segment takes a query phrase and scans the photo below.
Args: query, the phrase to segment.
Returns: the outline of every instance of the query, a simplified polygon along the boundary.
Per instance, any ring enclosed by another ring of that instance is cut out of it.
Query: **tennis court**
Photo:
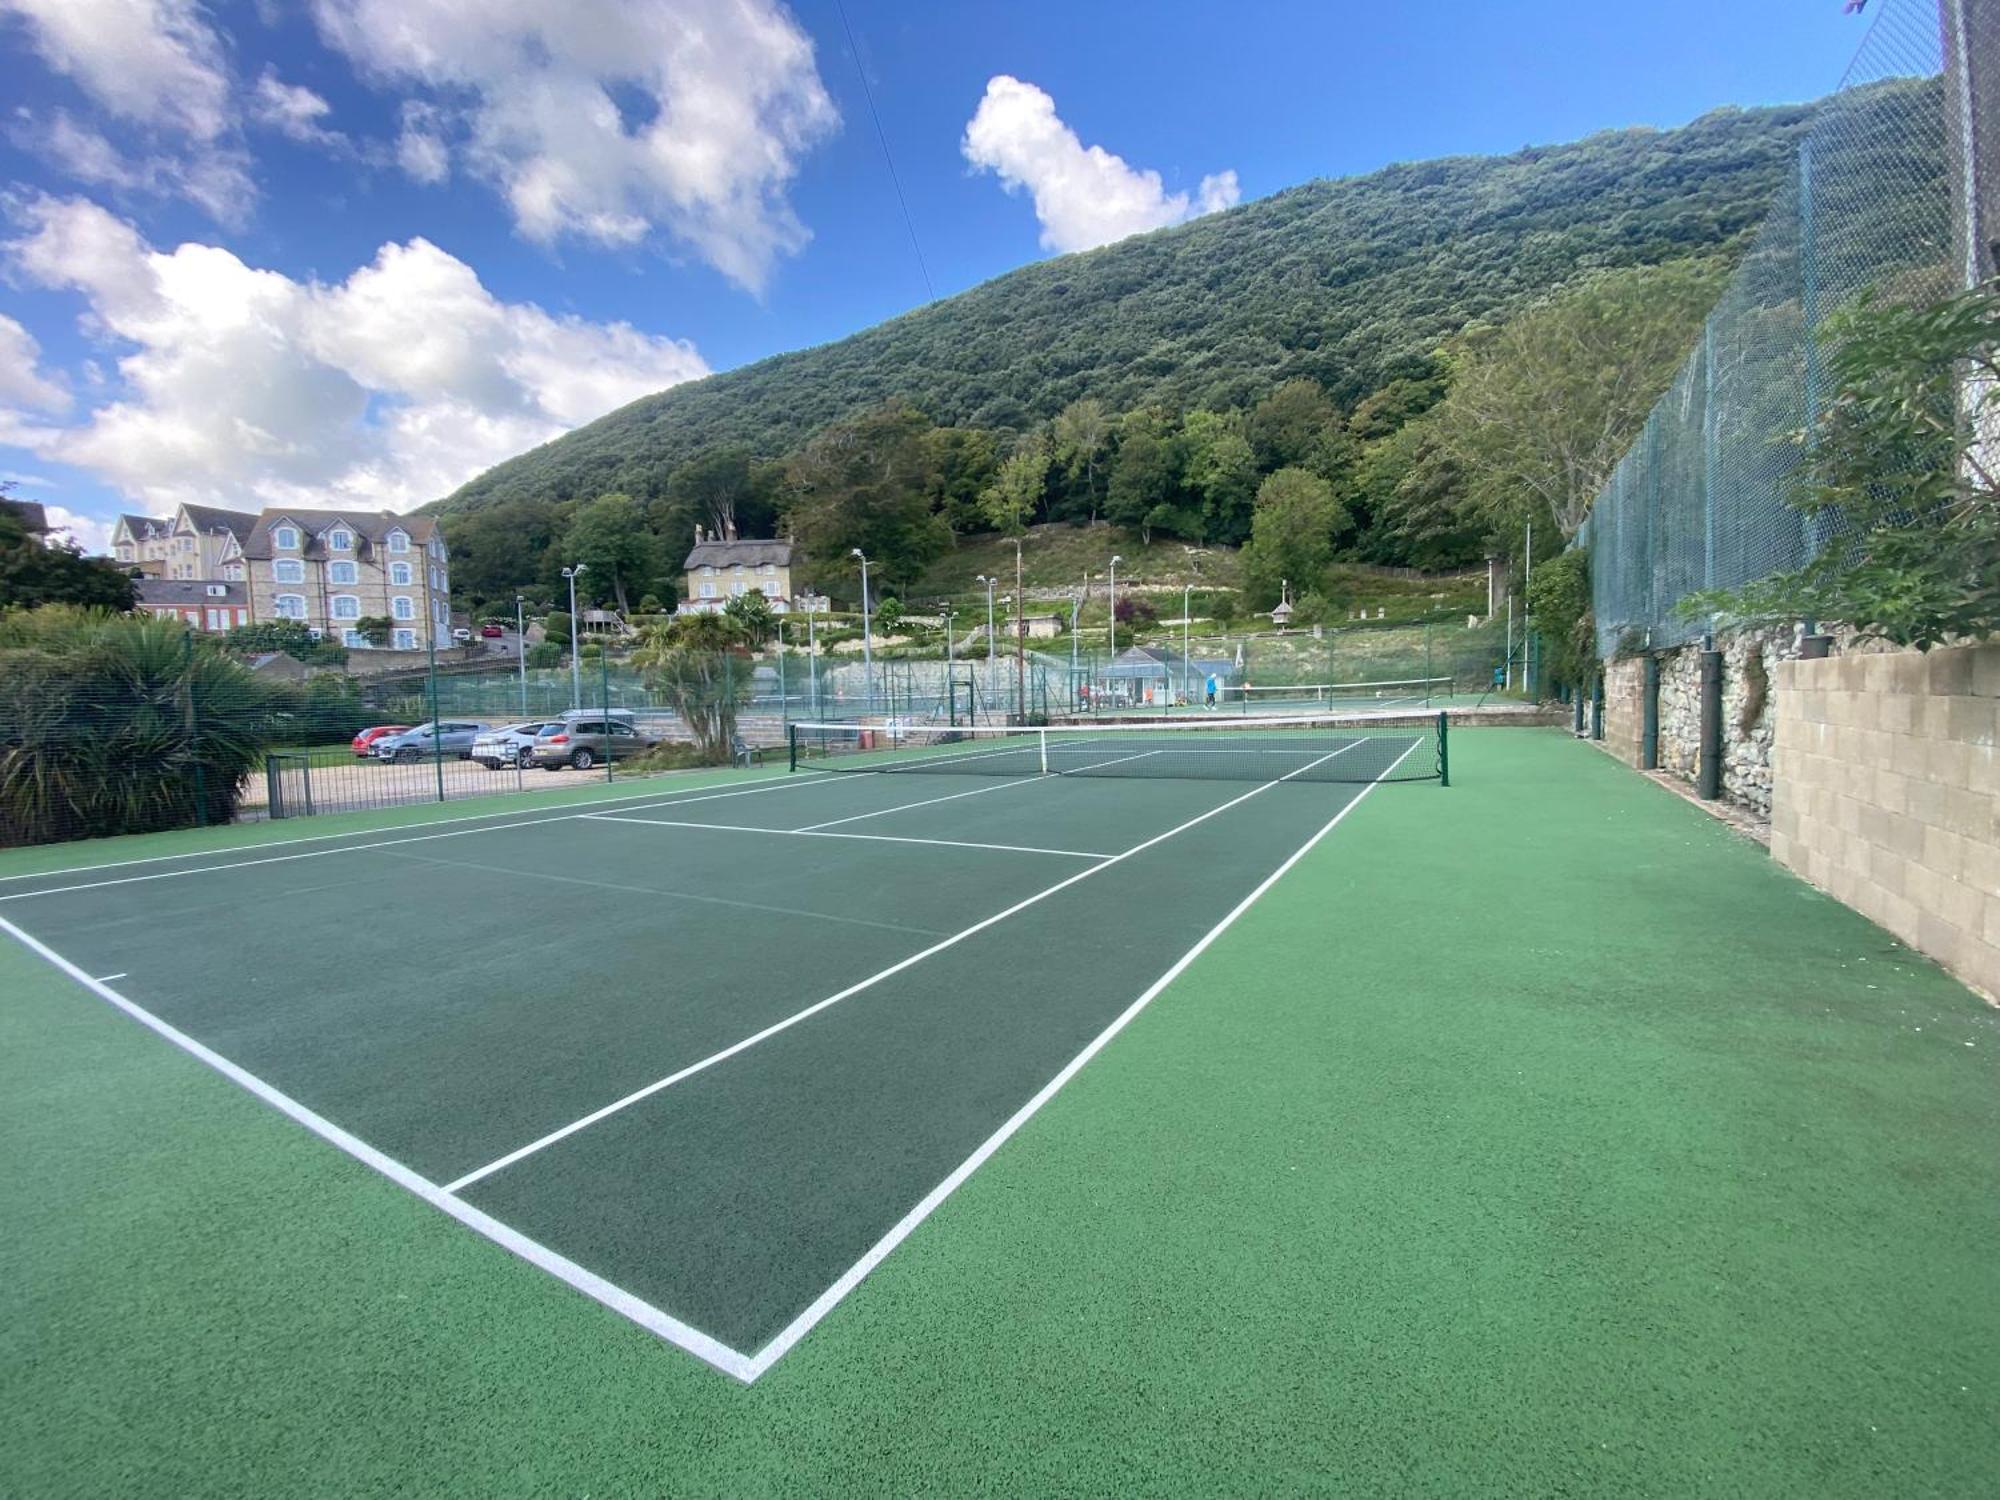
[[[925,743],[867,741],[851,726],[798,727],[798,770],[714,789],[636,794],[563,812],[464,818],[426,827],[12,878],[0,884],[0,917],[11,932],[100,994],[455,1218],[720,1369],[750,1381],[775,1362],[1137,1009],[1381,782],[1442,776],[1443,721],[1289,719],[1247,725],[952,732]]]

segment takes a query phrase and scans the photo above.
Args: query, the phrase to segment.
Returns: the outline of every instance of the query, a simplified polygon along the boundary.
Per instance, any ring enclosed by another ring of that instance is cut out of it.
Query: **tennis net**
[[[1165,778],[1346,783],[1435,780],[1448,785],[1447,724],[1443,713],[1368,713],[1037,726],[946,726],[887,723],[794,723],[788,727],[792,770],[1021,777],[1041,775],[1118,778]]]
[[[1434,697],[1450,697],[1455,682],[1451,676],[1349,683],[1283,684],[1224,684],[1218,688],[1218,702],[1252,709],[1294,705],[1338,707],[1372,705],[1409,707],[1428,704]]]

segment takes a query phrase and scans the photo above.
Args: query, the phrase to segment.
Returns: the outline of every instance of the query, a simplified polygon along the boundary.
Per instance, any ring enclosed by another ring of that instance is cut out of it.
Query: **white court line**
[[[682,901],[805,919],[811,919],[922,936],[938,936],[937,930],[828,913],[797,909],[694,893],[629,885],[537,869],[532,873],[535,880],[544,880],[671,901]],[[404,854],[393,857],[444,867],[518,877],[520,869],[416,854]]]
[[[586,812],[567,812],[544,818],[532,818],[449,832],[393,838],[338,848],[268,856],[168,871],[0,895],[0,903],[196,875],[341,854],[377,850],[415,843],[571,821],[591,816]],[[813,778],[774,780],[734,791],[660,799],[660,793],[643,794],[656,800],[644,802],[640,808],[677,806],[755,794],[795,786],[819,786],[834,781],[834,776],[823,774]],[[613,798],[590,806],[608,805]]]
[[[882,842],[1048,855],[1101,860],[1112,856],[1095,852],[957,840],[854,833],[823,832],[810,829],[787,829],[748,825],[729,825],[677,820],[658,820],[607,814],[594,814],[591,820],[660,828],[697,829],[782,836]]]
[[[128,977],[127,971],[97,977],[94,982],[102,984]]]
[[[1038,774],[1033,776],[1004,781],[960,792],[897,805],[878,810],[804,826],[789,831],[807,833],[907,810],[989,793],[1007,788],[1041,781],[1043,777]]]
[[[252,850],[352,838],[399,829],[414,829],[510,817],[510,812],[499,811],[459,815],[341,833],[304,834],[250,842],[221,848],[105,861],[50,870],[0,875],[0,883],[63,876],[146,864],[233,854]],[[601,807],[682,794],[655,789],[648,791],[553,805],[546,810],[562,815],[563,808],[580,806]],[[784,772],[755,778],[759,781],[785,781]],[[826,773],[813,773],[812,780],[822,779]],[[703,787],[691,787],[688,791],[701,791]],[[381,809],[356,809],[358,813]],[[555,785],[550,791],[567,790]]]
[[[11,922],[0,917],[0,930],[124,1013],[347,1154],[498,1245],[624,1317],[718,1369],[746,1383],[756,1377],[748,1357],[507,1226],[356,1137],[120,994]]]
[[[754,1381],[788,1352],[1065,1085],[1248,910],[1359,805],[1380,781],[1368,783],[1091,1041],[1066,1066],[900,1220],[819,1297],[751,1357],[749,1379]],[[1410,749],[1387,769],[1393,772]]]
[[[628,1094],[446,1184],[446,1191],[456,1193],[648,1098],[733,1057],[1043,901],[1256,796],[1354,747],[1350,745],[1250,790],[1046,888],[838,992],[796,1012],[735,1043]]]

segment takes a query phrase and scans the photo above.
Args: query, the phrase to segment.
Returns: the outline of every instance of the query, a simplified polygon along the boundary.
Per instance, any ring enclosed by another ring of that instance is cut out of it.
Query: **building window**
[[[776,571],[775,565],[771,563],[765,563],[760,567],[760,572],[765,575],[773,575]]]
[[[273,579],[279,583],[302,583],[304,579],[304,563],[296,559],[278,559],[273,564]]]
[[[227,621],[228,611],[216,608],[211,608],[206,611],[207,623],[207,629],[211,631],[221,631],[227,629]]]
[[[134,557],[134,549],[130,543],[120,543],[117,548],[117,554],[120,560],[130,562]]]
[[[413,572],[412,565],[407,562],[392,562],[390,566],[390,581],[393,586],[408,587],[413,581]]]
[[[389,551],[396,553],[402,553],[409,550],[409,539],[406,533],[399,530],[389,532],[387,539]]]
[[[333,596],[330,601],[330,617],[337,620],[354,620],[360,617],[360,600],[354,595],[343,594]]]
[[[350,648],[365,648],[370,644],[359,630],[349,628],[343,632],[343,644]]]
[[[274,545],[281,550],[297,550],[300,546],[298,529],[291,526],[279,526],[274,533]]]
[[[208,597],[226,597],[227,589],[221,584],[210,584],[204,589]]]
[[[413,601],[407,596],[396,596],[392,602],[392,613],[394,618],[398,620],[412,620],[415,616]]]
[[[226,566],[223,571],[224,578],[233,581],[241,581],[244,577],[244,569],[240,563],[233,563]]]
[[[351,551],[354,543],[352,533],[343,528],[336,528],[328,534],[328,544],[331,550],[340,551]]]
[[[352,585],[358,583],[358,565],[352,561],[336,561],[329,564],[328,577],[330,583],[338,585]]]
[[[702,576],[707,577],[715,576],[716,570],[713,565],[703,565],[701,572]]]
[[[732,597],[744,595],[746,586],[742,581],[737,581],[731,583],[730,590]]]
[[[716,595],[716,586],[711,582],[703,582],[700,586],[700,596],[703,598],[714,598]]]
[[[274,601],[274,609],[278,618],[293,620],[304,620],[306,616],[306,601],[303,596],[295,594],[279,594]]]
[[[400,650],[412,650],[416,648],[416,632],[411,629],[396,629],[393,634],[394,648]]]

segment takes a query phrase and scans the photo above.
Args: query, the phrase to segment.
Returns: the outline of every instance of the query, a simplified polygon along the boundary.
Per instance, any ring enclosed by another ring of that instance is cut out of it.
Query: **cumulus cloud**
[[[1006,75],[994,76],[964,134],[961,152],[975,167],[995,172],[1009,191],[1028,189],[1041,227],[1041,244],[1063,252],[1087,249],[1234,205],[1241,198],[1234,170],[1204,177],[1193,200],[1185,193],[1166,194],[1159,172],[1135,168],[1099,146],[1084,146],[1075,132],[1058,117],[1053,99],[1041,88]]]
[[[300,143],[324,146],[344,145],[346,139],[321,123],[331,112],[331,104],[310,88],[284,83],[268,66],[260,76],[250,95],[249,108],[253,119]]]
[[[138,123],[164,128],[203,141],[216,139],[229,125],[229,85],[220,41],[193,0],[0,0],[0,13],[13,13],[24,20],[36,51],[52,69],[70,77],[107,112]]]
[[[435,499],[488,466],[633,399],[708,371],[692,344],[495,299],[467,265],[423,238],[382,246],[375,259],[334,285],[301,281],[247,264],[225,248],[189,243],[167,252],[148,246],[131,226],[88,201],[41,199],[26,208],[24,234],[5,248],[18,276],[82,294],[86,329],[121,349],[108,395],[80,423],[14,423],[4,436],[43,457],[88,469],[138,502],[158,507],[189,499],[254,506],[269,503],[400,507]]]
[[[113,522],[89,517],[61,506],[44,504],[45,515],[53,533],[72,540],[87,553],[97,555],[109,555]]]
[[[38,372],[40,345],[22,324],[0,313],[0,406],[33,411],[62,412],[70,406],[71,397],[63,386]]]
[[[442,180],[450,157],[439,120],[450,119],[467,168],[501,192],[522,235],[548,245],[571,237],[611,247],[638,243],[658,229],[683,242],[734,282],[760,289],[778,257],[801,249],[808,236],[785,197],[803,155],[839,123],[817,71],[811,39],[777,0],[574,0],[556,7],[539,0],[488,0],[473,26],[462,0],[315,0],[314,15],[325,40],[386,86],[405,88],[431,115],[406,121],[397,158],[420,181]]]
[[[414,180],[425,185],[435,185],[444,181],[450,174],[449,149],[442,135],[442,124],[438,111],[418,101],[409,101],[403,106],[401,130],[396,145],[396,158],[403,171]]]

